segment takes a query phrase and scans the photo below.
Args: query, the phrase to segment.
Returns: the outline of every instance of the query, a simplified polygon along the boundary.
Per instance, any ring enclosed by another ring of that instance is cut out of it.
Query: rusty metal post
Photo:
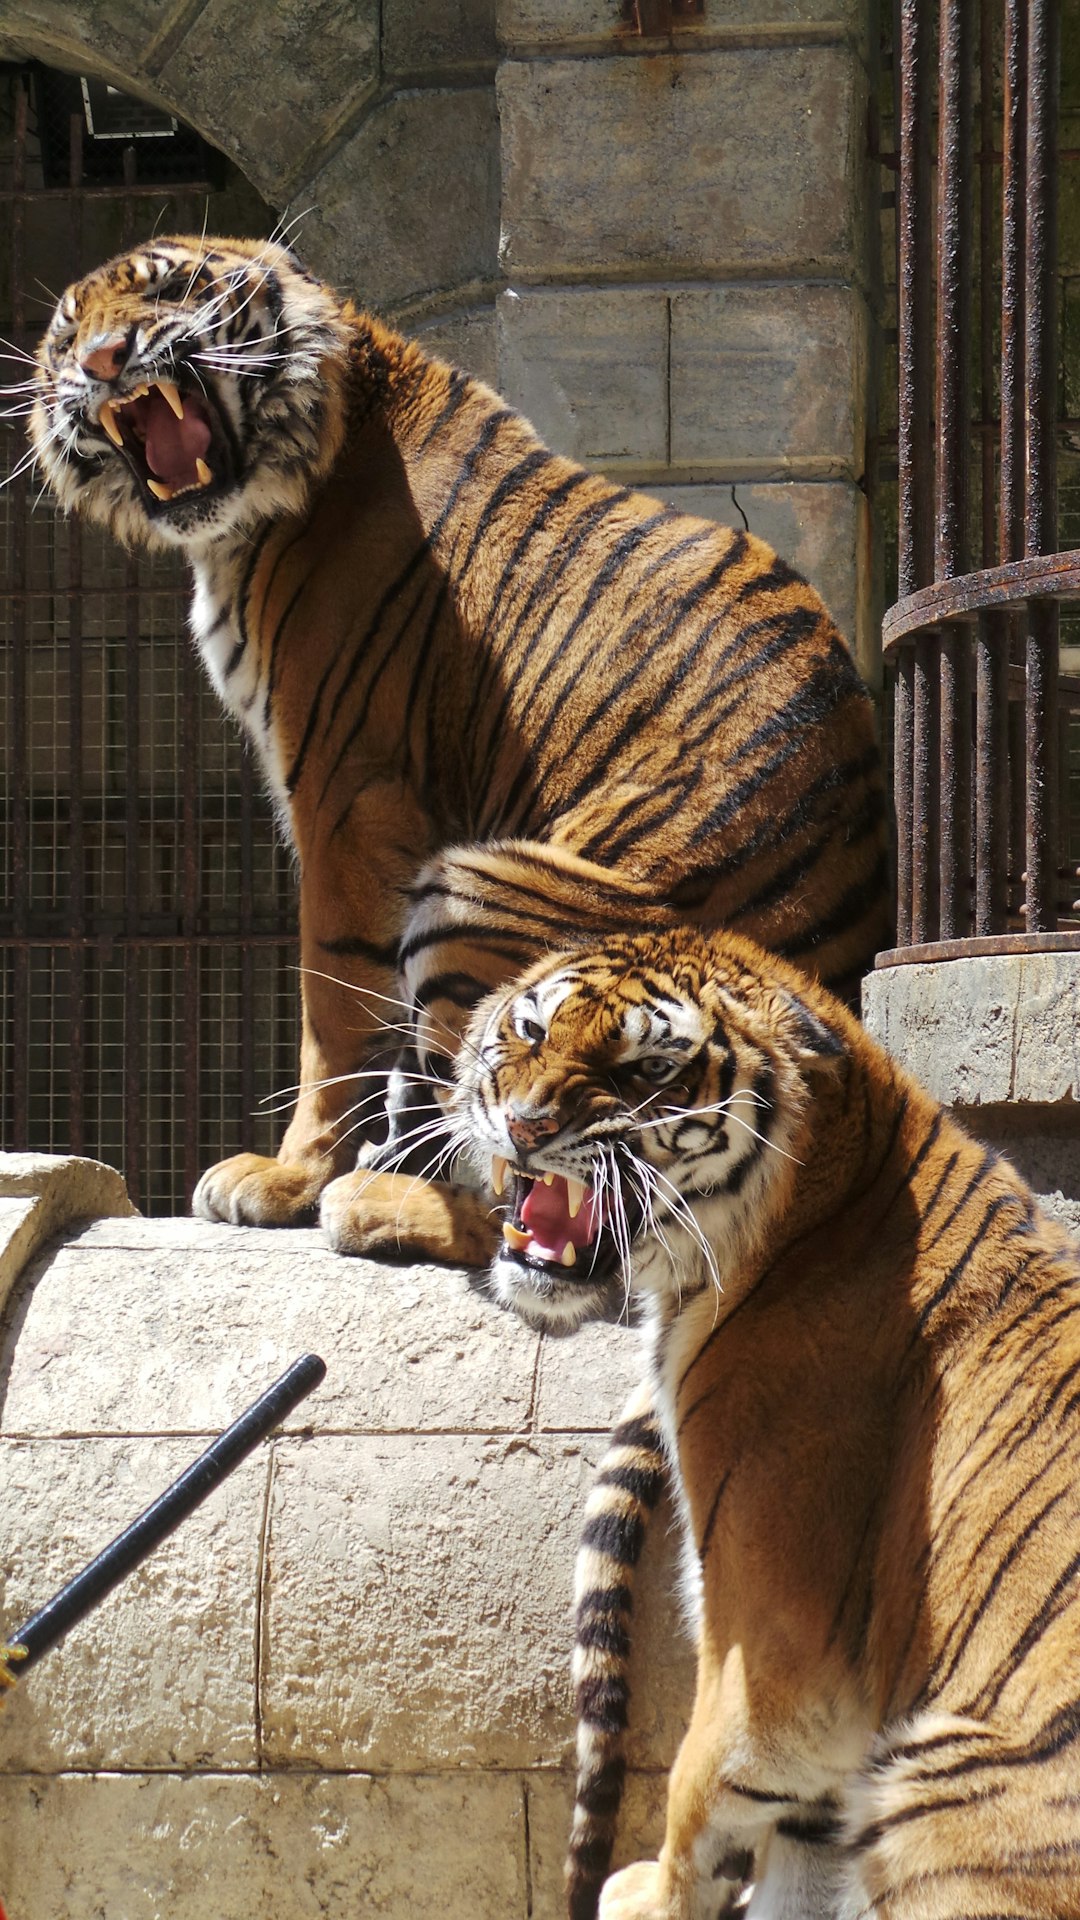
[[[1057,111],[1060,57],[1060,0],[1027,0],[1026,219],[1024,552],[1028,555],[1053,553],[1056,543],[1057,288]],[[1027,770],[1026,931],[1052,930],[1057,924],[1057,871],[1058,613],[1051,599],[1035,599],[1030,606],[1026,652],[1026,764]]]
[[[939,37],[938,220],[936,330],[937,371],[934,576],[939,581],[966,572],[970,450],[971,260],[973,196],[972,161],[972,79],[973,45],[971,0],[942,0]],[[970,763],[970,648],[967,630],[958,624],[943,627],[939,643],[940,726],[939,766],[940,934],[943,939],[958,938],[969,929],[971,818]]]
[[[1009,624],[1005,616],[985,611],[978,616],[976,647],[975,840],[975,891],[973,933],[983,938],[1005,931],[1006,914],[1008,764],[1006,719]],[[995,455],[992,421],[994,406],[994,158],[995,136],[993,15],[992,0],[980,0],[979,309],[981,456],[981,567],[990,568],[1000,553],[996,510]]]
[[[12,924],[14,934],[12,1024],[13,1076],[12,1145],[17,1152],[29,1145],[30,954],[25,943],[30,923],[30,859],[29,676],[27,616],[28,557],[27,550],[28,490],[25,470],[11,482],[12,547],[11,692],[11,743]],[[28,100],[25,84],[20,77],[15,86],[15,124],[13,153],[12,268],[14,340],[21,347],[26,327],[24,292],[26,159]]]
[[[923,213],[930,203],[931,175],[930,141],[932,60],[927,7],[918,0],[900,0],[900,162],[897,206],[899,278],[899,593],[902,598],[931,581],[933,561],[932,430],[933,379],[931,229]],[[898,701],[895,746],[897,805],[910,794],[910,862],[900,862],[900,874],[909,885],[898,901],[898,937],[902,945],[931,937],[932,771],[937,756],[936,681],[932,685],[925,658],[917,658],[910,674],[911,702]]]
[[[72,1152],[82,1155],[86,1146],[86,1069],[87,957],[84,941],[86,930],[84,751],[83,606],[82,521],[75,515],[68,522],[67,630],[69,710],[69,848],[70,870],[68,925],[72,943],[68,957],[70,1012],[68,1035],[68,1062],[70,1097],[69,1138]],[[69,240],[72,260],[81,260],[83,253],[83,202],[80,192],[83,171],[82,118],[73,115],[70,122],[70,171]]]

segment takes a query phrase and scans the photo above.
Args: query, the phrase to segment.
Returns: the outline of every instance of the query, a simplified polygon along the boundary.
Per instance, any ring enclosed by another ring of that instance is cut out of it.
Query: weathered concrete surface
[[[658,55],[615,61],[503,62],[497,80],[503,151],[502,260],[508,275],[521,282],[563,277],[594,280],[606,270],[636,277],[644,258],[669,274],[706,278],[774,274],[811,264],[815,278],[848,273],[859,249],[853,187],[864,158],[866,98],[863,71],[844,48],[736,47],[687,57]]]
[[[943,1104],[974,1108],[1006,1102],[1048,1106],[1080,1102],[1080,956],[1075,953],[1031,953],[956,959],[942,965],[915,965],[877,969],[864,982],[863,1011],[868,1028]]]
[[[386,312],[423,297],[488,280],[496,273],[499,208],[499,130],[491,86],[402,92],[376,104],[352,137],[303,186],[312,213],[304,225],[304,255],[371,308]]]
[[[938,964],[882,968],[869,975],[863,986],[863,1014],[870,1032],[979,1136],[1009,1156],[1052,1212],[1080,1237],[1080,954],[1064,952],[969,957]]]
[[[12,1920],[83,1920],[89,1912],[189,1920],[272,1913],[497,1920],[519,1915],[556,1920],[571,1786],[571,1576],[582,1506],[609,1427],[638,1374],[638,1337],[624,1327],[594,1326],[574,1340],[544,1340],[482,1298],[461,1274],[339,1259],[312,1232],[278,1233],[133,1217],[76,1226],[31,1260],[9,1303],[0,1362],[0,1468],[8,1496],[0,1506],[0,1617],[13,1628],[154,1496],[215,1432],[305,1348],[327,1358],[327,1381],[182,1529],[16,1690],[0,1719],[0,1884]],[[646,1552],[636,1614],[627,1858],[653,1846],[663,1782],[689,1708],[693,1657],[675,1622],[672,1515],[661,1507]]]
[[[254,1767],[256,1757],[254,1697],[258,1568],[267,1465],[256,1456],[243,1463],[210,1501],[18,1687],[0,1716],[0,1771],[45,1773],[90,1768],[171,1769]],[[0,1624],[12,1632],[147,1506],[202,1450],[190,1440],[74,1438],[2,1442],[4,1497],[0,1512]],[[71,1406],[76,1427],[81,1408]]]
[[[723,9],[705,9],[701,17],[677,19],[671,38],[675,45],[687,49],[729,37],[742,41],[758,36],[764,41],[782,34],[825,42],[849,40],[865,48],[870,18],[864,0],[724,0]],[[610,0],[496,0],[499,43],[507,48],[600,47],[610,51],[618,15]],[[653,44],[628,33],[623,35],[624,50],[632,57]]]
[[[781,480],[795,471],[804,477],[856,479],[863,472],[867,312],[862,298],[850,289],[800,284],[669,292],[661,288],[509,289],[498,301],[499,379],[545,437],[561,451],[614,472],[659,470]]]
[[[0,1779],[0,1878],[9,1920],[271,1920],[358,1920],[375,1915],[387,1920],[525,1920],[529,1910],[523,1781],[512,1776],[475,1774],[416,1777],[228,1775],[110,1774]]]
[[[121,1176],[111,1167],[84,1157],[0,1153],[0,1311],[15,1280],[38,1249],[65,1225],[74,1220],[109,1215],[135,1215]]]

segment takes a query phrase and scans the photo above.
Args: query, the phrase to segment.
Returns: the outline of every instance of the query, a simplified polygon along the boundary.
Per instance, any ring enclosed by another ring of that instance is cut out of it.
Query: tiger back
[[[192,630],[214,687],[251,737],[299,869],[303,1024],[299,1102],[276,1159],[241,1154],[204,1174],[195,1203],[206,1216],[259,1225],[298,1223],[319,1208],[332,1244],[348,1252],[405,1251],[483,1265],[492,1251],[491,1198],[352,1166],[357,1138],[383,1127],[385,1071],[402,1038],[417,1042],[421,1081],[444,1080],[476,998],[556,943],[618,926],[664,925],[677,916],[741,927],[849,993],[888,930],[885,806],[869,698],[817,595],[755,537],[684,516],[555,456],[500,397],[382,325],[317,280],[280,244],[182,236],[155,238],[97,269],[63,293],[40,350],[31,432],[41,472],[61,502],[131,545],[183,551],[193,568]]]
[[[749,941],[690,929],[612,938],[546,959],[478,1008],[458,1062],[458,1127],[504,1189],[504,1233],[492,1285],[534,1325],[567,1328],[601,1312],[613,1273],[621,1277],[647,1325],[644,1396],[617,1430],[588,1507],[578,1567],[579,1780],[568,1870],[571,1915],[616,1920],[704,1920],[736,1910],[786,1920],[1041,1920],[1080,1912],[1080,1254],[1007,1162],[981,1146],[877,1047],[836,1000]],[[605,1877],[622,1777],[632,1576],[662,1450],[673,1478],[698,1646],[696,1702],[669,1784],[666,1838],[659,1858]]]

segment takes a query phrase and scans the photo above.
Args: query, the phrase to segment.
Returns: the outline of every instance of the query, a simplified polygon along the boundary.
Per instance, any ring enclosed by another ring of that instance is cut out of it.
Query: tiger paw
[[[320,1221],[334,1250],[351,1255],[385,1255],[435,1259],[457,1265],[484,1267],[490,1263],[498,1241],[497,1223],[485,1200],[477,1194],[408,1175],[371,1173],[361,1170],[335,1179],[324,1190],[320,1205]]]
[[[600,1894],[598,1920],[676,1920],[676,1916],[667,1900],[660,1863],[656,1861],[641,1861],[623,1869],[607,1879]]]
[[[325,1164],[317,1168],[244,1153],[216,1164],[201,1177],[192,1196],[192,1212],[208,1220],[263,1227],[311,1225],[326,1178]]]

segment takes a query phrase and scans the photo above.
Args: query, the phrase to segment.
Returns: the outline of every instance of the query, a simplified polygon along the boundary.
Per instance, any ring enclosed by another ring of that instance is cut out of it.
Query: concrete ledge
[[[1053,952],[969,957],[875,970],[863,983],[863,1016],[869,1031],[977,1135],[1012,1159],[1050,1211],[1080,1238],[1080,953]]]
[[[127,1920],[248,1920],[269,1913],[393,1920],[562,1920],[561,1866],[572,1798],[571,1579],[583,1503],[610,1426],[639,1374],[637,1335],[599,1325],[568,1341],[545,1340],[490,1304],[461,1273],[340,1259],[313,1232],[261,1232],[125,1215],[73,1226],[30,1258],[9,1300],[1,1374],[0,1621],[12,1629],[162,1489],[206,1441],[305,1348],[324,1354],[326,1382],[181,1530],[19,1686],[0,1715],[0,1890],[11,1920],[79,1920],[99,1909]],[[693,1655],[674,1622],[674,1528],[668,1509],[654,1518],[637,1599],[625,1859],[657,1844],[668,1768],[690,1707]]]
[[[88,1158],[0,1153],[0,1311],[19,1273],[46,1241],[75,1219],[114,1216],[129,1217],[137,1213],[128,1196],[122,1177],[115,1169]]]
[[[1080,954],[1064,952],[980,956],[875,970],[863,984],[863,1015],[869,1031],[946,1105],[975,1108],[1003,1103],[1049,1105],[1080,1102]]]

